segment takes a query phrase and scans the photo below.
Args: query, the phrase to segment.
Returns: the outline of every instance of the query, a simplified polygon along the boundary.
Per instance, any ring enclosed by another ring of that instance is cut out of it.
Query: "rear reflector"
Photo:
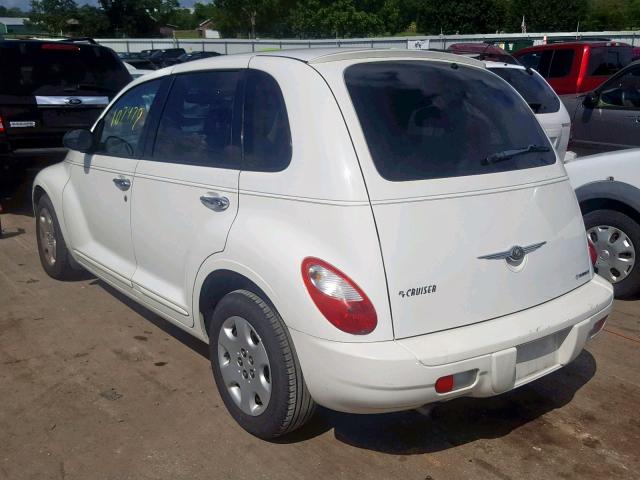
[[[474,369],[441,377],[436,381],[435,386],[436,392],[441,394],[469,387],[475,383],[477,375],[477,370]]]
[[[449,375],[440,378],[435,382],[435,388],[437,393],[447,393],[453,390],[454,384],[454,380],[453,375]]]
[[[598,253],[596,248],[592,240],[588,237],[587,239],[588,243],[588,248],[591,262],[594,267],[596,263],[598,258]]]
[[[603,329],[608,317],[604,317],[596,322],[592,328],[589,334],[589,337],[592,338],[594,337]]]
[[[80,47],[76,45],[65,44],[59,43],[52,43],[48,44],[43,44],[41,45],[41,49],[46,50],[53,50],[74,51],[80,51]]]

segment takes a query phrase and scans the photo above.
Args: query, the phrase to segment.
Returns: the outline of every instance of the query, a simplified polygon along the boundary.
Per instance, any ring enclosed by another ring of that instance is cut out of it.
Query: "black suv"
[[[103,109],[122,87],[133,80],[122,62],[112,50],[93,43],[68,41],[6,40],[0,42],[0,63],[2,70],[0,77],[0,177],[8,178],[11,167],[19,167],[33,158],[62,152],[62,137],[70,129],[89,128]]]

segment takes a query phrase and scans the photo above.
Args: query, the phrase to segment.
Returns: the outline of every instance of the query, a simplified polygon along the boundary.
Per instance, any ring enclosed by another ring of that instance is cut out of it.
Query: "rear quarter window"
[[[610,76],[622,69],[632,61],[632,47],[595,47],[590,49],[589,63],[587,71],[589,76]]]
[[[355,64],[345,70],[345,81],[375,166],[381,176],[389,181],[409,181],[494,173],[538,167],[555,163],[555,154],[535,117],[525,102],[499,78],[484,70],[472,67],[438,62],[408,61],[388,61]],[[486,163],[488,157],[515,149],[522,149],[533,145],[538,146],[546,151],[516,155],[505,161]]]

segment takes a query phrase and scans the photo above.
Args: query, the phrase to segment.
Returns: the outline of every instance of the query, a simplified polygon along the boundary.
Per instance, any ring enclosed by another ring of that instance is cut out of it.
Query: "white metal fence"
[[[101,44],[109,47],[118,52],[139,52],[146,49],[183,48],[187,51],[213,51],[225,54],[244,53],[248,52],[303,48],[344,47],[385,48],[415,48],[417,42],[418,47],[444,49],[453,43],[462,42],[484,42],[513,43],[519,40],[530,40],[536,44],[543,43],[545,36],[549,39],[576,39],[605,38],[628,43],[634,46],[640,46],[640,31],[604,31],[602,32],[588,32],[540,33],[518,34],[458,35],[368,38],[307,40],[285,39],[95,39]]]

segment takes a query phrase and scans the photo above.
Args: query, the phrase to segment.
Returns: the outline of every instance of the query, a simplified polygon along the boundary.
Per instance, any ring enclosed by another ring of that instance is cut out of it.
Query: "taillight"
[[[4,133],[5,131],[4,120],[1,115],[0,118],[0,133]]]
[[[41,45],[41,49],[46,50],[51,50],[72,51],[80,51],[80,47],[76,45],[60,43],[49,43],[47,44],[43,44]]]
[[[589,62],[590,54],[590,50],[588,46],[583,46],[583,54],[581,62],[576,86],[577,86],[576,94],[582,92],[582,86],[585,78],[587,74],[587,67]]]
[[[587,237],[588,249],[591,262],[593,266],[595,266],[598,258],[598,253],[596,248],[591,238]]]
[[[303,259],[302,266],[302,274],[305,285],[314,303],[327,320],[339,329],[350,334],[359,335],[367,334],[373,331],[377,325],[377,315],[371,302],[359,286],[341,271],[324,261],[313,257]]]

